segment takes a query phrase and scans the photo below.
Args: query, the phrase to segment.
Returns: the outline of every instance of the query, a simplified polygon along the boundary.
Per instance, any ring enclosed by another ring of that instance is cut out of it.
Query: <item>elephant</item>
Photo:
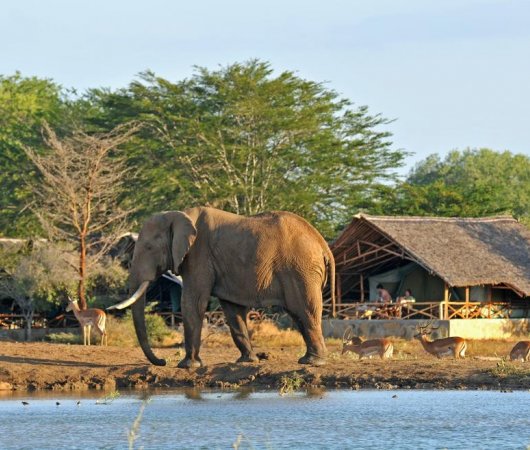
[[[257,362],[258,358],[252,348],[247,325],[247,313],[251,307],[277,306],[288,312],[300,330],[307,348],[304,356],[299,359],[299,364],[324,365],[326,352],[321,326],[322,314],[322,292],[329,275],[332,305],[334,305],[335,265],[333,256],[325,240],[313,226],[295,214],[283,211],[263,213],[247,217],[208,207],[194,207],[183,211],[172,211],[155,214],[143,224],[136,243],[130,268],[129,284],[130,298],[108,309],[122,309],[132,304],[133,320],[139,343],[146,357],[155,365],[165,365],[166,361],[155,356],[148,343],[145,322],[145,293],[149,285],[168,270],[181,275],[183,282],[181,305],[183,317],[185,356],[178,364],[178,368],[194,368],[203,366],[199,354],[203,320],[211,295],[219,299],[234,342],[241,354],[237,362]]]

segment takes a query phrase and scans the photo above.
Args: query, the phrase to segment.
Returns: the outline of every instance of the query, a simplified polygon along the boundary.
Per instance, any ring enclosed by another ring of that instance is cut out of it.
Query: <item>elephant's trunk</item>
[[[159,366],[166,366],[166,360],[157,358],[149,345],[145,320],[145,294],[143,294],[141,298],[133,304],[132,308],[133,320],[138,341],[145,355],[152,364]]]

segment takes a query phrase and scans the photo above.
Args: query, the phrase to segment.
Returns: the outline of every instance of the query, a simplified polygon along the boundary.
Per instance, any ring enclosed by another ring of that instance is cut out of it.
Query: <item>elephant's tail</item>
[[[329,271],[330,286],[331,304],[331,317],[335,318],[336,312],[336,304],[335,295],[336,291],[335,280],[335,262],[333,254],[328,246],[328,250],[326,258]]]

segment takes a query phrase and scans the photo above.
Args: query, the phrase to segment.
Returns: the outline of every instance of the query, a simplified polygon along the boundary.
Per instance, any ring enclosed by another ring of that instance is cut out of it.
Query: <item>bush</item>
[[[108,317],[107,329],[109,345],[113,345],[127,347],[133,347],[138,345],[136,334],[133,323],[131,311],[129,309],[123,318]],[[153,346],[168,346],[173,345],[182,341],[182,335],[168,327],[161,316],[147,313],[146,316],[146,326],[150,344]]]

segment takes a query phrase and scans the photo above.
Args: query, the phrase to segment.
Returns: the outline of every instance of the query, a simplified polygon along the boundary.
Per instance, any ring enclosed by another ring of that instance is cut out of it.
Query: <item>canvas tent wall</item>
[[[378,295],[376,286],[380,284],[387,289],[394,299],[400,296],[404,295],[406,289],[410,289],[417,301],[426,301],[443,298],[444,288],[444,282],[438,277],[431,275],[424,269],[416,263],[409,263],[409,264],[381,273],[375,274],[368,278],[369,286],[369,297],[370,301],[376,300]]]
[[[444,295],[444,283],[440,278],[435,275],[431,274],[422,267],[413,263],[391,270],[376,274],[368,278],[369,286],[369,297],[370,301],[375,301],[378,296],[376,285],[380,284],[387,289],[394,299],[400,296],[404,295],[406,289],[410,289],[417,301],[430,301],[442,299]],[[484,302],[488,301],[488,290],[487,286],[474,286],[470,288],[470,301],[479,302]],[[450,288],[450,299],[454,301],[462,301],[465,297],[465,293],[463,288]],[[499,295],[492,300],[502,300],[502,297]]]

